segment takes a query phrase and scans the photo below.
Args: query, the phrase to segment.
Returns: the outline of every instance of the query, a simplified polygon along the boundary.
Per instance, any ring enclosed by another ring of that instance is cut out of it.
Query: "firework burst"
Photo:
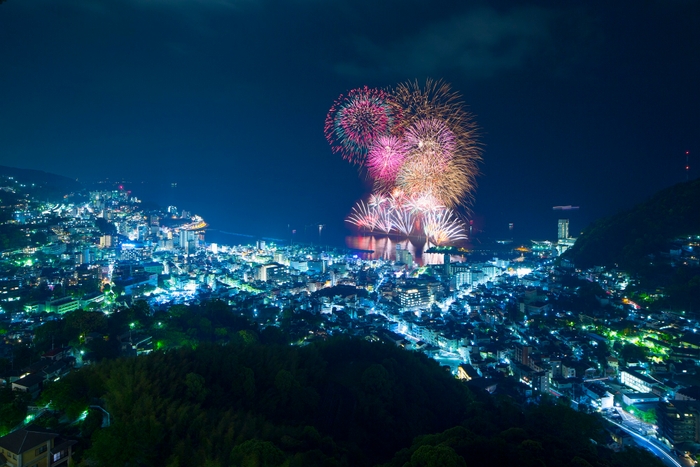
[[[470,114],[465,111],[459,95],[451,91],[449,85],[441,81],[428,80],[422,89],[417,82],[399,85],[394,92],[391,104],[400,108],[402,119],[398,126],[403,129],[410,147],[410,151],[397,176],[397,185],[407,192],[420,195],[429,194],[435,197],[443,204],[450,207],[468,205],[476,185],[475,180],[478,173],[478,163],[481,159],[481,152],[477,137],[477,129]]]
[[[360,200],[353,208],[351,213],[345,221],[361,229],[371,231],[375,231],[377,228],[379,220],[377,209],[370,206],[361,201]]]
[[[433,196],[428,194],[424,195],[415,196],[410,199],[406,202],[406,209],[410,210],[414,213],[420,214],[426,212],[435,212],[440,211],[446,208]]]
[[[334,152],[339,152],[347,160],[354,164],[363,165],[368,150],[380,136],[389,134],[394,123],[395,107],[389,104],[389,95],[381,90],[373,89],[366,87],[349,91],[347,96],[341,95],[331,108],[326,118],[325,129],[325,134]]]
[[[383,207],[381,206],[388,202],[390,200],[381,194],[373,193],[370,197],[367,204],[371,208],[377,209]]]
[[[442,245],[446,243],[451,243],[460,240],[467,239],[467,236],[464,224],[454,213],[451,209],[434,212],[429,212],[424,217],[423,226],[426,237],[431,241],[437,245]]]
[[[393,213],[391,209],[380,209],[378,213],[378,217],[377,230],[378,230],[386,234],[390,234],[395,230],[394,219]]]
[[[420,120],[406,130],[405,141],[408,147],[409,157],[415,157],[424,159],[438,165],[442,168],[454,157],[457,147],[457,143],[454,134],[444,122],[434,118]]]
[[[406,157],[408,150],[408,145],[404,139],[393,136],[380,136],[370,149],[367,155],[367,161],[366,165],[369,175],[374,178],[379,188],[388,188],[392,187],[396,179],[398,173]]]
[[[390,92],[365,87],[350,91],[346,96],[341,95],[331,108],[326,118],[325,134],[333,150],[352,163],[360,166],[374,182],[374,192],[367,202],[358,201],[346,221],[363,230],[407,236],[416,235],[427,237],[429,241],[439,245],[467,238],[464,225],[452,208],[467,208],[471,201],[482,151],[477,138],[477,128],[470,114],[466,112],[459,96],[445,82],[428,80],[422,88],[417,82],[402,84]]]
[[[394,228],[398,234],[405,236],[410,236],[414,230],[417,223],[417,218],[410,210],[404,209],[392,209],[391,212]]]
[[[438,119],[443,121],[451,128],[468,126],[474,128],[471,116],[464,111],[463,104],[459,94],[451,90],[450,85],[440,80],[436,81],[428,79],[424,87],[420,86],[417,81],[400,84],[393,90],[391,103],[402,116],[401,123],[397,128],[406,128],[418,121],[428,119]]]

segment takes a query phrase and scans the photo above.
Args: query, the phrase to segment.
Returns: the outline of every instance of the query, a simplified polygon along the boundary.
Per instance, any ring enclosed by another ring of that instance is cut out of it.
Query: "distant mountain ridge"
[[[67,177],[43,171],[30,169],[24,169],[0,165],[0,178],[8,177],[12,177],[17,181],[23,184],[27,185],[28,191],[34,196],[38,198],[43,198],[51,200],[57,200],[70,193],[80,191],[83,187],[78,181]],[[36,185],[31,188],[31,184]]]
[[[645,266],[649,261],[649,255],[655,255],[665,250],[673,239],[686,235],[700,235],[700,179],[678,184],[659,192],[646,201],[629,210],[596,221],[586,228],[573,247],[565,253],[564,257],[572,260],[577,267],[586,268],[594,266],[618,266],[623,269],[632,270]]]

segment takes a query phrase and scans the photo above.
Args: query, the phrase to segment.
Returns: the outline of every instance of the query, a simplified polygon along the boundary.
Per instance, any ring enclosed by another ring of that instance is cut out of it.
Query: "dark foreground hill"
[[[431,359],[387,345],[348,339],[332,339],[328,342],[299,347],[240,342],[226,346],[208,345],[128,359],[108,361],[76,372],[45,390],[53,405],[77,414],[98,398],[111,415],[112,426],[100,429],[101,412],[91,411],[82,426],[84,441],[83,464],[106,466],[359,466],[466,466],[470,465],[577,466],[658,466],[657,460],[637,449],[616,453],[600,446],[607,441],[599,419],[550,402],[523,408],[505,399],[499,400],[484,394],[474,394]]]

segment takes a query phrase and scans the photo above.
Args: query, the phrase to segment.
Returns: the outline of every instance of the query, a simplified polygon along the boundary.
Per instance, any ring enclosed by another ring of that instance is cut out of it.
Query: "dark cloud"
[[[155,8],[190,8],[194,7],[215,8],[221,8],[239,10],[246,9],[257,6],[262,2],[259,0],[126,0],[132,4],[140,7]]]
[[[484,7],[476,8],[462,14],[431,23],[412,34],[382,43],[363,37],[355,38],[354,58],[338,62],[335,68],[339,74],[357,77],[377,75],[404,75],[413,76],[436,75],[448,71],[458,71],[468,78],[488,78],[500,72],[522,67],[539,54],[550,49],[555,38],[553,31],[562,14],[551,9],[532,6],[514,8],[504,11]]]

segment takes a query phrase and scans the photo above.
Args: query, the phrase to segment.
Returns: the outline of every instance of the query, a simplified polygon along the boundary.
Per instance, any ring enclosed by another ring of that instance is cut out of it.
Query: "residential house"
[[[13,432],[0,438],[0,465],[11,467],[64,467],[68,465],[72,455],[72,446],[78,442],[60,439],[56,433],[36,426],[29,426]]]

